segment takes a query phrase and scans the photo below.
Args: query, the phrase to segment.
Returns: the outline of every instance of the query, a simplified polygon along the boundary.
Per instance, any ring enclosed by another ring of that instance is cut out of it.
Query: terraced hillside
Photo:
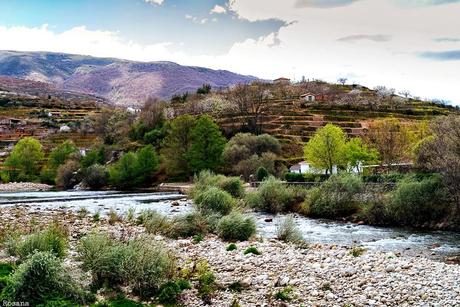
[[[43,83],[1,78],[0,83],[0,159],[7,154],[9,148],[22,137],[31,136],[40,139],[47,149],[64,140],[71,139],[80,147],[88,147],[94,142],[95,136],[90,117],[99,112],[102,101],[98,98],[82,94],[67,92],[59,92]]]
[[[376,119],[388,117],[393,117],[401,119],[409,124],[412,122],[431,119],[440,115],[448,114],[452,111],[443,107],[421,102],[417,102],[406,104],[403,108],[393,109],[369,110],[363,110],[340,106],[333,106],[322,103],[305,103],[300,100],[267,100],[267,105],[264,110],[261,122],[261,131],[275,136],[281,140],[302,143],[308,142],[309,138],[313,135],[318,128],[324,126],[328,123],[332,123],[341,127],[350,136],[358,136],[363,135],[368,127],[369,122]],[[244,125],[245,117],[234,115],[229,115],[217,119],[224,129],[229,132],[241,129]]]

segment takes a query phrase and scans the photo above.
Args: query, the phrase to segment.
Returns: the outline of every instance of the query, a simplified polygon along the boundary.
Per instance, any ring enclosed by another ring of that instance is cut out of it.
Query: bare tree
[[[339,81],[337,82],[343,85],[345,85],[348,79],[343,77],[341,78],[340,78],[336,81]]]
[[[428,170],[441,173],[445,187],[449,190],[449,195],[455,205],[455,212],[457,219],[460,219],[460,118],[457,114],[437,119],[432,125],[433,136],[426,139],[419,148],[417,156],[417,165]]]
[[[251,84],[239,84],[229,91],[227,92],[226,96],[227,100],[236,105],[239,115],[245,118],[245,128],[249,131],[256,134],[261,133],[262,127],[261,128],[262,115],[267,106],[266,102],[270,94],[268,84],[260,82],[255,82]]]
[[[399,92],[399,96],[400,95],[406,98],[406,99],[410,97],[411,95],[411,94],[409,90],[403,90]]]

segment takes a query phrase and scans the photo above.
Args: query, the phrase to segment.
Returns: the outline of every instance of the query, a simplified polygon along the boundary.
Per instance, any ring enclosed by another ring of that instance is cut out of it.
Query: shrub
[[[68,300],[75,303],[86,303],[90,296],[72,279],[63,266],[61,260],[51,253],[47,252],[36,252],[18,267],[12,275],[8,284],[2,293],[1,298],[6,301],[15,302],[23,301],[28,302],[32,306],[43,304],[58,298],[61,300]]]
[[[286,186],[283,182],[273,177],[269,177],[268,179],[261,183],[258,189],[259,194],[261,199],[261,209],[268,212],[275,213],[281,212],[292,211],[292,207],[295,203],[296,199],[295,200],[294,190],[290,187]]]
[[[56,184],[59,188],[68,189],[73,188],[77,183],[77,171],[78,171],[80,167],[78,162],[73,160],[69,160],[63,164],[58,167],[57,171],[56,180]]]
[[[292,300],[293,298],[292,294],[293,290],[292,287],[286,287],[281,290],[280,290],[275,294],[275,298],[282,301],[288,302]]]
[[[46,229],[27,236],[21,240],[17,240],[13,238],[14,242],[10,242],[9,253],[19,257],[21,260],[25,260],[30,255],[37,251],[45,252],[49,252],[62,259],[66,254],[68,246],[67,233],[65,229],[57,225],[51,225]]]
[[[171,224],[167,217],[153,210],[147,210],[140,213],[136,223],[144,225],[148,233],[157,234],[164,234],[168,232],[171,226]]]
[[[244,255],[249,254],[259,255],[261,254],[257,249],[256,247],[251,247],[253,246],[249,247],[244,251]]]
[[[130,241],[127,245],[128,252],[126,260],[123,265],[124,278],[137,294],[143,297],[149,297],[155,294],[161,285],[170,280],[173,276],[176,268],[174,259],[166,248],[162,245],[152,240],[152,238],[146,237]]]
[[[243,197],[245,193],[243,185],[243,182],[237,177],[227,177],[219,183],[219,187],[233,196],[233,197],[237,198],[241,198]]]
[[[229,213],[235,205],[235,201],[231,195],[227,192],[220,189],[216,187],[211,187],[203,191],[198,192],[194,198],[194,202],[197,207],[201,212],[206,213],[219,213],[225,215]]]
[[[277,239],[286,242],[295,243],[299,243],[303,241],[303,237],[298,227],[296,226],[294,218],[292,214],[290,214],[285,217],[282,222],[278,225],[277,230]]]
[[[230,251],[237,250],[237,245],[234,243],[232,243],[228,245],[226,249],[226,251]]]
[[[93,283],[96,286],[100,286],[104,285],[111,286],[117,285],[124,282],[122,265],[127,257],[127,251],[124,246],[112,239],[106,234],[99,233],[99,234],[94,233],[82,238],[77,248],[78,254],[78,258],[82,263],[82,268],[87,271],[91,271]]]
[[[356,195],[361,192],[363,186],[362,181],[358,176],[347,174],[342,175],[335,175],[331,177],[319,187],[311,189],[309,197],[311,214],[318,217],[332,218],[350,215],[356,212],[358,208],[358,205],[355,199]]]
[[[162,285],[159,290],[158,301],[162,304],[175,304],[177,301],[177,297],[181,292],[182,290],[176,282],[171,281]]]
[[[249,206],[251,208],[262,208],[263,206],[263,200],[260,194],[261,193],[255,192],[250,192],[245,195],[244,201],[245,205]]]
[[[218,187],[232,195],[233,197],[240,198],[244,196],[244,191],[243,182],[237,177],[226,177],[222,175],[217,175],[210,171],[204,170],[199,173],[194,179],[194,187],[190,194],[193,198],[198,192],[205,190],[211,186]]]
[[[362,255],[363,255],[366,250],[367,249],[365,249],[361,247],[355,246],[350,250],[350,254],[354,257],[358,257]]]
[[[205,304],[210,304],[211,302],[212,297],[214,293],[217,289],[216,278],[214,274],[210,271],[209,270],[202,273],[198,276],[198,296],[202,298],[202,299]]]
[[[0,263],[0,294],[2,291],[7,285],[9,281],[9,277],[12,272],[13,272],[14,268],[12,264],[6,263]]]
[[[304,175],[299,173],[296,173],[288,172],[286,173],[285,173],[284,177],[287,182],[304,182],[306,181]]]
[[[251,236],[255,234],[256,230],[256,226],[253,218],[249,217],[245,217],[240,213],[234,211],[228,215],[223,217],[220,221],[218,225],[217,230],[219,237],[224,240],[231,241],[237,240],[242,241],[248,240]]]
[[[394,221],[405,225],[420,226],[424,223],[438,220],[445,216],[448,208],[445,199],[445,193],[440,179],[437,175],[433,177],[419,181],[413,178],[409,178],[402,181],[398,184],[397,189],[392,193],[390,203],[388,209]]]
[[[228,286],[229,291],[230,290],[236,292],[241,292],[244,288],[243,284],[239,281],[236,281],[232,283]]]
[[[167,282],[172,278],[175,268],[175,264],[174,260],[166,249],[161,245],[152,240],[152,238],[140,238],[125,243],[112,239],[106,234],[91,234],[81,240],[78,248],[79,258],[82,262],[82,266],[84,270],[91,271],[93,278],[93,284],[98,286],[105,285],[111,286],[124,285],[130,286],[134,292],[142,297],[150,297],[156,293],[161,285]]]
[[[257,181],[262,181],[269,177],[269,173],[266,168],[262,166],[257,169],[256,174]]]
[[[92,189],[99,189],[108,185],[109,178],[109,174],[107,168],[104,166],[98,164],[94,164],[85,169],[83,173],[84,178],[83,180],[86,185],[87,186]]]
[[[174,217],[171,222],[170,228],[167,234],[169,237],[176,238],[183,237],[202,236],[208,232],[208,221],[204,215],[199,212],[195,211],[181,216]]]

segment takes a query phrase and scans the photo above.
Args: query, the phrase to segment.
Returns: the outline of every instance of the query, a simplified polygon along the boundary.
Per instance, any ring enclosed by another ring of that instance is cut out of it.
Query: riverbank
[[[53,189],[54,187],[50,185],[37,183],[25,182],[14,182],[10,183],[0,184],[0,192],[32,192],[45,191],[49,191]]]
[[[276,298],[276,294],[281,291],[287,292],[292,306],[306,305],[311,306],[353,305],[358,306],[427,306],[456,306],[460,301],[460,288],[457,283],[460,272],[460,266],[448,264],[421,257],[402,256],[397,253],[366,250],[360,256],[358,252],[353,256],[353,248],[329,244],[312,244],[305,248],[271,239],[256,238],[247,242],[237,243],[237,249],[230,252],[226,250],[228,243],[224,242],[209,234],[201,243],[194,244],[192,239],[172,240],[156,235],[155,240],[163,242],[177,258],[178,264],[182,269],[205,259],[216,276],[219,287],[212,297],[213,306],[227,306],[236,298],[241,306],[268,306],[280,303]],[[145,229],[128,220],[114,221],[105,216],[96,221],[92,215],[61,210],[28,211],[20,207],[0,208],[3,223],[0,227],[0,233],[6,229],[22,229],[27,232],[34,227],[58,221],[69,229],[70,251],[65,262],[75,267],[75,249],[78,239],[94,230],[107,231],[117,237],[125,239],[133,238],[143,234]],[[203,305],[195,290],[185,290],[181,297],[181,303],[186,306],[199,306]],[[244,255],[243,251],[250,246],[256,247],[262,255]],[[241,286],[241,292],[230,291],[227,287],[236,282]],[[0,251],[0,261],[10,260],[4,251]]]

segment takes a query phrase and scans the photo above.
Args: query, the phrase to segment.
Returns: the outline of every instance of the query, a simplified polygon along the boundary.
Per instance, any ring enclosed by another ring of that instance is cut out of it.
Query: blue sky
[[[143,61],[169,60],[183,64],[230,70],[269,79],[284,76],[299,80],[302,76],[333,81],[340,77],[369,86],[386,85],[399,91],[408,90],[415,96],[448,100],[455,104],[460,104],[460,92],[457,88],[460,81],[460,0],[71,0],[0,0],[0,49],[31,51],[53,51]]]
[[[225,8],[226,0],[176,0],[164,1],[159,5],[155,3],[141,0],[87,0],[73,1],[51,0],[1,0],[0,5],[0,23],[6,26],[22,25],[32,27],[48,24],[50,29],[59,32],[65,31],[76,26],[84,25],[91,30],[101,29],[119,32],[121,37],[143,44],[153,44],[168,41],[177,44],[174,48],[186,48],[193,53],[217,54],[226,52],[236,42],[243,41],[249,38],[259,38],[279,30],[286,23],[280,20],[272,19],[251,22],[237,17],[235,14],[213,14],[209,12],[217,5]]]

